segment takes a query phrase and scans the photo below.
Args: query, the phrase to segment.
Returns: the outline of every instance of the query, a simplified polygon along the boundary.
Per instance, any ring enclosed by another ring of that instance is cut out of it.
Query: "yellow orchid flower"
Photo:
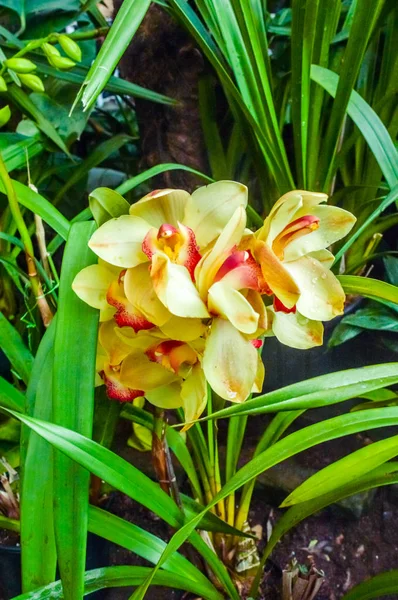
[[[143,397],[156,406],[164,408],[174,408],[183,407],[186,422],[189,422],[199,417],[206,405],[207,399],[206,381],[201,364],[201,356],[198,350],[204,347],[199,340],[191,343],[168,339],[160,330],[142,331],[135,333],[131,327],[117,327],[112,320],[101,324],[99,331],[99,346],[97,356],[97,372],[106,387],[108,398],[122,402],[132,402],[135,398]]]

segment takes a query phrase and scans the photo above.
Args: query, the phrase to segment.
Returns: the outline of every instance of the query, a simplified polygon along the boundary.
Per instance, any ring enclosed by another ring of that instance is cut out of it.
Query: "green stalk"
[[[28,229],[24,221],[19,205],[16,193],[4,162],[0,154],[0,178],[4,186],[8,200],[11,213],[20,235],[25,251],[28,272],[33,292],[45,327],[48,327],[52,320],[53,315],[45,297],[37,273],[34,260],[34,249]]]

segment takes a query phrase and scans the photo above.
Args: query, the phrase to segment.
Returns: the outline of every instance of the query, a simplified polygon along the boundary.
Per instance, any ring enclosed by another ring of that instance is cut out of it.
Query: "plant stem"
[[[32,289],[34,295],[45,327],[49,326],[52,320],[53,316],[52,312],[43,293],[43,290],[36,269],[34,261],[34,251],[29,232],[23,218],[12,182],[2,157],[0,155],[0,178],[3,184],[9,202],[10,210],[20,235],[22,242],[24,246],[28,272],[31,283]]]

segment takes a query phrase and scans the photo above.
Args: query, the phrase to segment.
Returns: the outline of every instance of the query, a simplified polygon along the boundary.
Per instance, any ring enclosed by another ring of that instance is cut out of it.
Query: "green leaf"
[[[34,120],[40,130],[66,154],[70,156],[69,151],[64,142],[54,127],[41,111],[36,106],[25,92],[16,85],[12,84],[8,88],[7,94],[10,98],[21,110],[25,114],[29,114]]]
[[[247,534],[230,525],[218,517],[213,513],[209,512],[203,516],[198,526],[200,529],[217,533],[222,533],[239,537],[255,537],[250,534]],[[188,518],[192,518],[196,515],[203,512],[204,506],[184,494],[180,494],[182,503],[186,517]]]
[[[360,334],[364,331],[359,327],[355,327],[350,325],[345,324],[343,319],[334,329],[332,334],[328,342],[328,347],[333,348],[349,340],[354,338]]]
[[[90,594],[98,590],[112,588],[139,586],[152,570],[147,567],[124,566],[101,568],[86,572],[84,578],[84,595]],[[156,575],[154,582],[157,585],[187,591],[206,600],[222,600],[223,596],[215,590],[210,593],[208,587],[194,581],[182,575],[162,571]],[[17,596],[12,600],[32,600],[59,599],[64,598],[61,581],[57,581],[47,586],[28,593]]]
[[[286,533],[302,521],[326,507],[353,495],[381,486],[397,483],[398,479],[398,462],[390,462],[375,469],[363,477],[321,496],[294,506],[284,513],[274,526],[271,536],[265,548],[261,561],[264,566],[267,559],[276,545]]]
[[[100,164],[112,154],[118,150],[124,145],[130,141],[131,137],[125,134],[119,134],[105,141],[98,145],[82,163],[74,169],[72,174],[58,192],[54,200],[54,204],[57,205],[69,189],[88,174],[89,170]]]
[[[388,184],[391,189],[397,184],[398,178],[398,153],[388,132],[382,121],[375,112],[359,94],[353,90],[351,93],[347,106],[347,112],[359,129],[365,138],[379,165]],[[325,89],[330,94],[335,98],[338,87],[341,83],[338,75],[327,69],[316,65],[312,65],[311,70],[311,78]],[[366,6],[364,10],[369,12]],[[345,113],[341,113],[342,119]]]
[[[398,435],[390,438],[373,443],[358,450],[322,469],[310,477],[295,489],[282,503],[280,507],[286,507],[313,499],[314,498],[326,494],[351,482],[364,475],[373,469],[393,458],[398,454]]]
[[[379,280],[364,277],[348,275],[340,275],[338,278],[344,290],[347,295],[360,295],[374,300],[390,302],[394,304],[398,304],[398,287]]]
[[[95,102],[98,96],[104,88],[144,17],[150,5],[150,0],[125,0],[122,5],[94,62],[89,71],[76,99],[75,104],[81,99],[86,110],[90,108]]]
[[[3,314],[0,311],[0,346],[5,355],[6,355],[12,366],[26,385],[28,383],[33,363],[33,356],[25,345],[20,335]]]
[[[142,183],[155,176],[171,170],[182,170],[187,171],[201,178],[207,182],[212,183],[214,180],[206,175],[190,167],[174,163],[164,163],[150,168],[142,173],[124,182],[115,189],[119,194],[123,195],[138,186]]]
[[[68,220],[47,200],[42,196],[27,186],[13,179],[12,182],[13,186],[17,195],[18,201],[21,205],[38,215],[65,240],[67,239],[69,233],[70,225]],[[2,182],[0,180],[0,191],[5,193],[5,189]]]
[[[54,581],[57,561],[54,532],[53,485],[53,452],[51,446],[40,436],[23,426],[21,436],[21,538],[22,560],[22,589],[26,592],[31,591],[40,586],[46,585]],[[48,420],[52,419],[52,387],[53,349],[57,317],[56,315],[43,337],[36,354],[30,379],[26,394],[26,413],[37,418]]]
[[[156,564],[167,543],[138,526],[112,514],[94,506],[90,506],[88,514],[88,530],[99,536],[123,547],[154,564]],[[193,565],[183,556],[177,553],[164,565],[164,569],[176,574],[188,577],[194,581],[202,581],[205,585],[208,581],[207,578]]]
[[[20,392],[12,385],[0,376],[0,407],[3,407],[7,409],[24,412],[25,400],[24,395]]]
[[[77,223],[72,225],[66,246],[62,264],[59,301],[54,347],[53,390],[53,419],[57,423],[89,437],[92,433],[94,402],[94,385],[98,322],[98,311],[83,303],[72,290],[73,279],[81,269],[96,262],[96,257],[88,247],[88,241],[95,229],[94,223]],[[86,554],[87,518],[89,491],[89,472],[58,451],[54,455],[54,524],[58,555],[58,564],[63,585],[64,597],[68,600],[75,600],[83,595]]]
[[[18,520],[10,519],[0,514],[0,528],[16,532],[20,532],[20,523]]]
[[[22,138],[18,142],[7,145],[1,149],[1,155],[5,163],[9,173],[15,169],[23,168],[26,167],[27,161],[40,154],[43,150],[44,146],[38,135],[36,135],[31,137],[17,136]],[[6,134],[0,134],[0,138]]]
[[[89,206],[98,227],[112,218],[118,217],[124,214],[128,214],[130,205],[118,192],[104,187],[100,187],[91,192],[89,196]]]
[[[302,410],[335,404],[361,395],[366,392],[386,387],[398,382],[398,363],[387,363],[383,364],[368,366],[355,369],[351,369],[317,377],[293,384],[259,396],[242,404],[236,404],[214,413],[209,417],[205,417],[199,420],[204,421],[210,418],[218,418],[244,414],[256,415],[254,414],[272,413],[281,411]]]
[[[383,598],[381,597],[396,595],[398,592],[398,570],[392,570],[387,572],[377,575],[361,583],[353,588],[344,596],[342,600],[370,600],[376,598]]]
[[[354,314],[348,315],[344,318],[343,322],[349,325],[365,329],[373,330],[394,331],[398,331],[398,315],[394,312],[385,307],[378,305],[375,306],[357,310]]]

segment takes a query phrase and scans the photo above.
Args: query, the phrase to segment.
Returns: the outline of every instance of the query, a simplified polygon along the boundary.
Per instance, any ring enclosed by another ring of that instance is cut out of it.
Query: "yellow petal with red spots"
[[[99,265],[91,265],[81,270],[76,276],[72,284],[72,288],[79,298],[94,308],[104,311],[109,307],[106,296],[109,286],[114,278],[114,273],[105,266],[97,264]]]
[[[220,318],[213,319],[209,337],[207,338],[203,361],[203,367],[206,378],[213,390],[224,399],[234,402],[244,402],[250,394],[257,374],[257,352],[251,342],[233,326],[230,322]]]
[[[124,268],[130,268],[148,260],[142,249],[142,243],[151,226],[144,220],[134,216],[124,215],[118,218],[109,220],[94,232],[89,242],[89,247],[101,258],[113,265]]]
[[[169,311],[159,299],[154,289],[153,282],[149,270],[149,265],[146,263],[127,270],[124,277],[124,288],[125,294],[129,302],[145,316],[148,321],[158,326],[162,326],[172,317]]]
[[[109,398],[121,402],[132,402],[135,398],[143,396],[143,391],[138,389],[133,389],[123,384],[120,379],[120,371],[119,367],[112,367],[108,364],[106,364],[103,371],[102,376],[106,387],[106,391]]]
[[[151,275],[155,291],[159,299],[168,309],[172,314],[180,317],[199,318],[208,318],[209,314],[186,268],[180,265],[173,264],[165,254],[157,253],[153,257],[152,262]]]
[[[113,318],[119,327],[132,327],[135,331],[151,329],[155,325],[148,321],[144,315],[129,302],[125,295],[123,284],[116,280],[112,282],[107,291],[107,303],[116,309],[116,311]]]
[[[196,190],[187,200],[183,222],[195,232],[196,240],[200,248],[204,248],[216,238],[222,231],[227,224],[238,207],[246,208],[248,200],[248,191],[246,185],[232,181],[219,181],[203,187]]]
[[[183,190],[173,189],[162,189],[152,191],[130,207],[130,214],[141,218],[148,222],[153,227],[159,228],[163,223],[169,223],[174,226],[177,226],[178,221],[182,222],[184,214],[185,206],[189,197],[189,193]]]

